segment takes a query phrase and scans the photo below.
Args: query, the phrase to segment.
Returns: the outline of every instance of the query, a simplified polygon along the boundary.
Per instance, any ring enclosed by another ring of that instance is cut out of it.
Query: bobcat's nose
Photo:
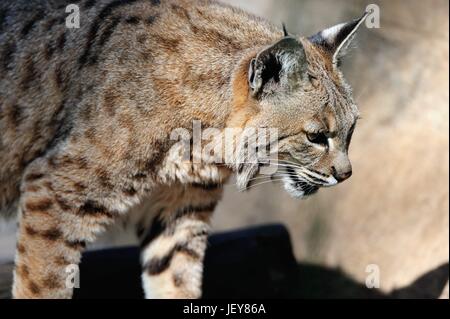
[[[333,175],[338,182],[340,183],[346,180],[352,176],[352,170],[351,165],[348,169],[340,171],[336,170],[336,169],[333,165],[332,169],[333,171]]]

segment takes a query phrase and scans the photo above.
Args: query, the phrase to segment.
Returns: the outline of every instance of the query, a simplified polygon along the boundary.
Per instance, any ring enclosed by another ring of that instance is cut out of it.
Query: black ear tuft
[[[285,23],[282,24],[284,36],[287,37],[289,36],[289,34],[286,27]]]
[[[306,56],[302,44],[293,37],[286,37],[258,54],[250,63],[248,75],[249,85],[252,91],[252,95],[256,96],[262,93],[270,93],[282,89],[287,89],[296,83],[293,83],[304,76],[306,68]]]
[[[363,16],[360,18],[328,28],[308,38],[314,44],[323,48],[330,53],[332,57],[333,63],[339,63],[339,58],[345,55],[347,49],[355,36],[356,32],[368,16],[368,12],[365,12]]]

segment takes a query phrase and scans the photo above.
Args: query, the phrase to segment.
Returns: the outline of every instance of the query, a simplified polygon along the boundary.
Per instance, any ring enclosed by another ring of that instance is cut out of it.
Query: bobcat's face
[[[282,180],[285,188],[293,197],[302,197],[313,194],[321,187],[333,186],[349,178],[352,173],[352,167],[348,155],[348,151],[352,136],[359,114],[349,87],[344,80],[337,66],[344,45],[364,19],[360,19],[324,31],[308,39],[287,36],[277,43],[261,52],[251,61],[249,69],[249,83],[253,98],[257,101],[260,113],[246,125],[258,127],[275,127],[278,131],[278,172],[271,176],[272,180]]]

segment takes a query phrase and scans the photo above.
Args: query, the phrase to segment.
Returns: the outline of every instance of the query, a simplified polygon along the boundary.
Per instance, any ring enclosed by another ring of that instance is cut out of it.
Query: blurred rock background
[[[363,116],[356,130],[350,152],[355,174],[349,181],[335,188],[321,190],[318,195],[304,201],[292,200],[282,189],[281,185],[263,185],[241,194],[233,186],[227,186],[224,200],[220,205],[214,219],[214,228],[218,231],[274,222],[283,222],[290,231],[296,256],[299,262],[339,269],[353,279],[363,284],[367,278],[366,267],[372,264],[379,266],[382,292],[388,292],[412,284],[418,277],[449,261],[449,36],[449,3],[445,0],[388,0],[382,1],[342,0],[223,0],[270,19],[277,24],[286,23],[291,33],[310,35],[326,27],[360,16],[369,3],[376,3],[381,9],[381,27],[377,29],[362,28],[357,36],[358,44],[344,60],[343,70],[347,79],[354,89],[354,94]],[[0,260],[12,257],[14,244],[13,229],[2,227],[0,231]]]

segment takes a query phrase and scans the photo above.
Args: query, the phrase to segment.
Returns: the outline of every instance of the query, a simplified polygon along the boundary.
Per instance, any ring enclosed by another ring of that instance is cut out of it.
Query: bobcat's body
[[[3,32],[0,41],[2,66],[1,91],[2,112],[1,125],[2,129],[0,155],[3,164],[0,168],[0,207],[7,208],[18,199],[18,186],[25,170],[32,161],[56,150],[74,144],[80,165],[84,164],[93,170],[91,176],[102,175],[104,181],[94,180],[88,183],[90,188],[99,189],[111,178],[122,184],[133,184],[135,179],[125,176],[144,172],[146,164],[153,170],[165,145],[168,134],[175,128],[192,126],[193,117],[212,127],[223,127],[232,112],[232,73],[247,49],[254,47],[256,38],[260,46],[268,45],[282,36],[282,31],[229,8],[203,3],[193,7],[191,1],[107,1],[98,0],[95,6],[88,8],[81,3],[81,29],[68,29],[65,25],[65,6],[43,5],[44,1],[21,1],[0,11],[9,17],[2,21]],[[248,27],[257,23],[257,30]],[[174,111],[181,116],[174,119]],[[136,127],[144,120],[144,127]],[[94,162],[100,167],[92,168]]]
[[[143,279],[147,297],[200,297],[201,267],[210,216],[222,192],[221,186],[235,169],[233,165],[216,165],[206,162],[196,164],[171,160],[177,151],[169,137],[174,128],[191,128],[193,119],[201,121],[203,128],[244,127],[262,117],[248,85],[248,65],[257,54],[284,36],[283,31],[267,22],[230,7],[208,1],[158,0],[79,0],[81,29],[66,28],[66,5],[75,1],[1,1],[0,11],[0,210],[4,215],[19,212],[20,226],[18,239],[14,291],[15,297],[71,297],[71,290],[65,286],[66,266],[79,263],[82,247],[143,201],[146,213],[135,217],[138,234],[143,242]],[[305,40],[301,40],[306,49],[318,55],[308,57],[309,62],[326,61],[325,54]],[[342,87],[345,95],[346,87],[338,75],[331,75],[330,81]],[[288,136],[300,129],[294,123],[287,126]],[[350,125],[336,127],[348,134]],[[287,117],[280,117],[272,125],[284,122]],[[355,118],[352,108],[348,108],[351,120]],[[332,63],[322,62],[326,68],[332,68]]]

